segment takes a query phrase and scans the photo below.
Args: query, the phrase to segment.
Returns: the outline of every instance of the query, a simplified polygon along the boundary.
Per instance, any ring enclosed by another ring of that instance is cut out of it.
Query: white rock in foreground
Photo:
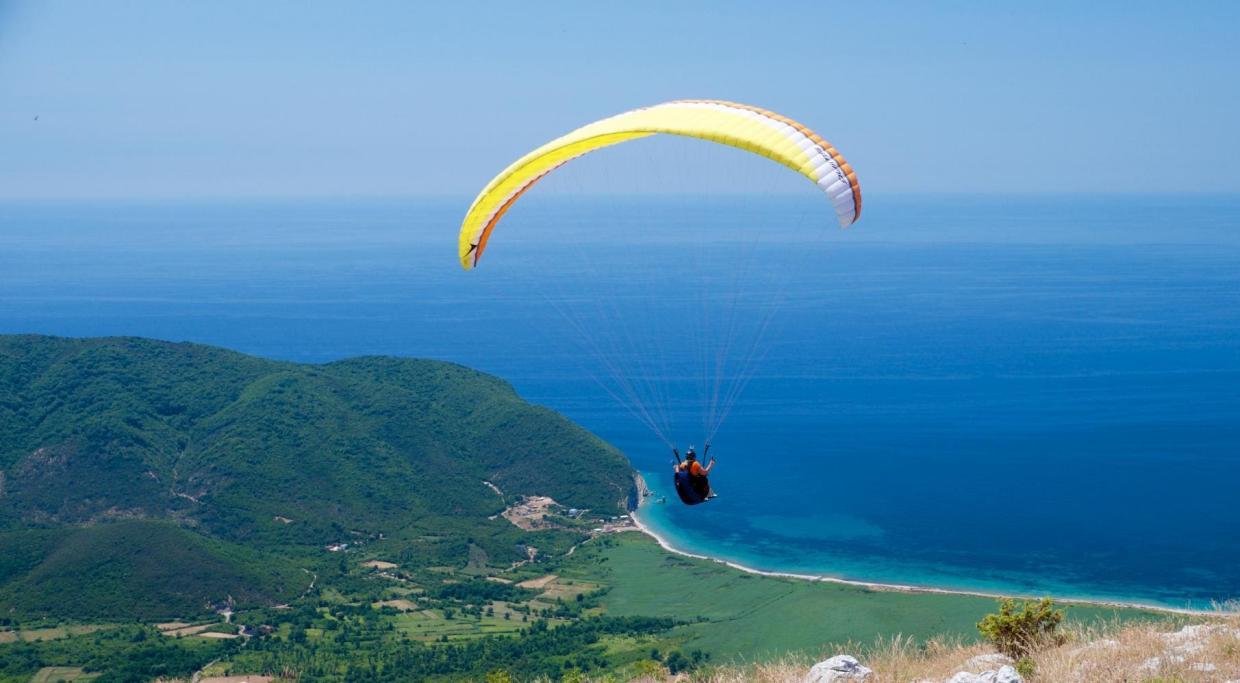
[[[858,662],[854,657],[847,655],[838,655],[814,665],[803,680],[803,683],[840,683],[856,681],[866,681],[870,679],[872,671]]]
[[[1240,629],[1230,629],[1226,626],[1221,624],[1198,624],[1196,625],[1186,625],[1177,632],[1166,633],[1162,635],[1163,640],[1171,645],[1198,644],[1214,636],[1221,635],[1231,635],[1235,637],[1240,637]]]
[[[1003,666],[996,671],[987,671],[977,674],[966,672],[958,672],[946,683],[1024,683],[1023,679],[1012,666]]]
[[[1101,639],[1089,642],[1068,651],[1069,656],[1076,657],[1097,650],[1112,650],[1120,647],[1120,643],[1113,639]]]
[[[1164,657],[1157,656],[1146,659],[1139,667],[1139,671],[1150,673],[1159,671],[1165,663],[1169,665],[1176,665],[1185,663],[1185,656],[1176,654],[1171,654]]]
[[[1005,655],[997,653],[990,653],[975,656],[971,658],[964,663],[963,668],[968,671],[992,671],[1002,667],[1015,664],[1013,659]]]

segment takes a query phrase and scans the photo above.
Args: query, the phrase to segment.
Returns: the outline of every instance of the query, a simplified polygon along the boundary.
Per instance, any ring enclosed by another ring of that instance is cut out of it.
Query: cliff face
[[[642,476],[638,473],[634,473],[633,478],[633,485],[628,495],[623,502],[624,508],[631,513],[636,511],[642,500],[651,495],[651,492]]]

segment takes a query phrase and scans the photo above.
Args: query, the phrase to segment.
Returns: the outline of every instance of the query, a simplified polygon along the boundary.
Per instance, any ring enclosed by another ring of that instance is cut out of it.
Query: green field
[[[644,534],[608,534],[580,545],[571,557],[527,565],[494,581],[468,577],[463,569],[413,570],[407,580],[380,575],[365,567],[333,578],[334,583],[284,609],[242,610],[233,619],[256,633],[265,625],[270,634],[245,642],[166,637],[150,626],[61,625],[29,629],[0,648],[0,681],[26,683],[39,671],[37,680],[71,679],[78,665],[137,680],[161,670],[187,675],[213,661],[215,674],[297,669],[309,680],[356,681],[369,667],[447,681],[473,680],[495,668],[557,677],[566,670],[633,674],[657,660],[717,664],[772,660],[791,653],[814,657],[848,651],[861,654],[866,646],[900,635],[919,641],[940,638],[975,641],[977,620],[996,609],[996,600],[982,597],[869,590],[862,587],[753,575],[713,562],[669,554]],[[1158,616],[1152,612],[1069,606],[1068,618],[1085,621]]]
[[[86,634],[113,627],[109,625],[71,625],[67,626],[18,630],[0,630],[0,643],[21,642],[34,642],[58,639],[70,636]]]
[[[505,603],[497,602],[491,605],[495,616],[484,616],[480,618],[464,615],[448,619],[441,610],[422,610],[407,612],[391,618],[397,631],[415,640],[428,641],[435,641],[446,635],[449,640],[456,640],[486,635],[514,633],[530,624],[521,621],[523,614],[511,613]],[[503,618],[507,612],[509,619]],[[551,620],[555,623],[560,620]]]
[[[792,651],[834,655],[832,646],[852,641],[866,644],[899,634],[921,640],[942,636],[977,639],[976,623],[986,613],[995,611],[996,600],[970,596],[904,593],[749,574],[712,562],[687,558],[665,552],[645,534],[624,533],[582,546],[561,571],[564,576],[605,582],[611,590],[601,599],[608,615],[669,616],[688,621],[699,619],[703,621],[677,627],[670,634],[681,639],[684,650],[700,649],[711,654],[716,662],[737,658],[749,660],[769,658]],[[1069,606],[1067,617],[1084,621],[1153,615],[1143,611]]]

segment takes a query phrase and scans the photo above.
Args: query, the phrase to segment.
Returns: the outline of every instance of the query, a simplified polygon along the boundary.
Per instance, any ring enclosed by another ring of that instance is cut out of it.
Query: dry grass
[[[90,681],[100,676],[100,673],[85,673],[82,668],[74,667],[43,667],[30,679],[29,683],[55,683],[59,681],[70,682],[81,682]]]
[[[549,574],[541,577],[523,581],[517,584],[518,587],[527,589],[538,590],[543,589],[556,580],[558,576],[553,574]]]
[[[1032,654],[1033,673],[1024,679],[1029,683],[1198,683],[1221,683],[1240,680],[1240,621],[1233,618],[1218,618],[1191,624],[1162,622],[1094,625],[1067,630],[1067,643]],[[991,647],[981,644],[962,644],[957,641],[933,641],[922,646],[910,639],[898,636],[866,646],[854,644],[838,648],[838,653],[852,654],[875,672],[868,683],[913,683],[946,681],[959,671],[977,673],[998,668],[1002,664]],[[776,663],[715,668],[688,676],[645,676],[631,680],[657,682],[676,680],[695,683],[800,683],[814,662],[809,659],[792,657]]]
[[[1221,620],[1210,623],[1185,626],[1169,633],[1164,626],[1143,624],[1121,629],[1092,629],[1076,635],[1075,642],[1037,654],[1038,673],[1031,681],[1160,681],[1209,682],[1240,680],[1240,623],[1234,620]]]
[[[407,599],[391,599],[374,603],[372,605],[376,607],[390,607],[405,612],[418,610],[419,606],[414,602]]]
[[[172,637],[196,635],[214,626],[220,625],[217,623],[201,624],[160,630],[161,634],[165,636]]]

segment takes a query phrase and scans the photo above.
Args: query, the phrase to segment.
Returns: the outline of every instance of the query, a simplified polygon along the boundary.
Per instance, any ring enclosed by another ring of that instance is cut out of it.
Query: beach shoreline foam
[[[630,516],[637,530],[652,538],[666,552],[693,559],[714,562],[745,573],[767,577],[829,583],[879,591],[937,595],[956,595],[998,599],[1008,598],[1023,599],[1038,599],[1046,596],[1015,593],[1005,593],[902,584],[874,582],[815,574],[763,570],[736,562],[678,548],[664,535],[656,531],[642,517],[642,509],[647,506],[650,496],[639,495],[638,506],[631,511]],[[1064,605],[1078,605],[1125,609],[1136,609],[1176,615],[1194,616],[1238,617],[1240,612],[1233,610],[1183,608],[1132,601],[1080,598],[1067,598],[1050,595],[1055,601]],[[639,473],[636,477],[639,491],[650,491],[643,478]]]

